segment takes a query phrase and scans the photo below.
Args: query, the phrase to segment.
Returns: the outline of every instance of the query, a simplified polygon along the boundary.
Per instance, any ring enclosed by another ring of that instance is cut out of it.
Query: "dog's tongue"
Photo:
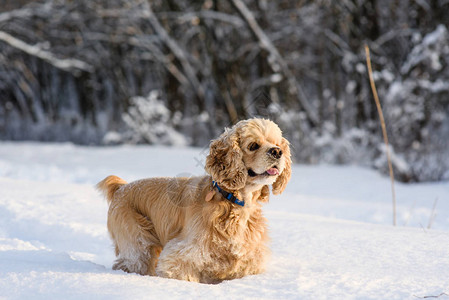
[[[277,175],[279,174],[279,170],[276,168],[271,168],[266,171],[269,175]]]

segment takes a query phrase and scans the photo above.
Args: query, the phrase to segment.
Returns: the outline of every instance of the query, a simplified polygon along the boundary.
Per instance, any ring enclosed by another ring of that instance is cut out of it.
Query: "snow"
[[[434,31],[426,35],[420,44],[416,45],[413,49],[409,54],[407,60],[403,66],[402,65],[401,72],[404,74],[408,72],[420,63],[427,60],[433,70],[440,70],[444,67],[440,62],[440,52],[447,52],[447,49],[444,49],[445,46],[449,37],[447,28],[443,24],[439,24]]]
[[[167,145],[184,146],[188,144],[186,137],[185,137],[174,129],[172,122],[175,118],[171,118],[170,110],[166,107],[161,97],[162,91],[154,90],[149,93],[147,97],[143,97],[137,96],[130,99],[131,105],[126,113],[123,114],[122,118],[129,128],[130,132],[124,135],[130,135],[130,138],[134,143],[144,141],[150,144],[160,144]],[[110,134],[105,138],[110,139]],[[112,141],[104,140],[105,143]],[[117,136],[114,137],[116,140]]]
[[[107,175],[115,174],[129,181],[145,177],[160,176],[204,175],[202,166],[208,149],[136,146],[102,147],[82,147],[69,144],[49,144],[0,142],[0,299],[118,299],[167,298],[182,299],[205,298],[230,299],[414,299],[420,297],[441,295],[440,299],[447,299],[449,291],[449,182],[406,185],[396,183],[399,226],[393,228],[389,178],[383,177],[374,171],[353,166],[316,166],[294,165],[292,180],[282,195],[271,198],[264,210],[270,225],[272,257],[267,271],[263,274],[225,282],[217,285],[209,285],[130,274],[111,270],[114,254],[106,229],[107,204],[92,186]]]

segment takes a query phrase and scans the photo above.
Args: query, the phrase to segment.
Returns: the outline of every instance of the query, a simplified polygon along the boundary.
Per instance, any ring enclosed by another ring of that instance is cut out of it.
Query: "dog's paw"
[[[141,262],[142,261],[138,261],[122,258],[118,258],[112,267],[113,270],[121,270],[128,273],[136,273],[142,275],[147,275],[147,270],[148,268],[146,264]]]
[[[156,273],[159,277],[175,279],[188,281],[195,282],[201,282],[200,277],[198,272],[193,271],[190,267],[186,267],[185,263],[179,262],[177,264],[172,266],[164,265],[159,265],[156,269]]]

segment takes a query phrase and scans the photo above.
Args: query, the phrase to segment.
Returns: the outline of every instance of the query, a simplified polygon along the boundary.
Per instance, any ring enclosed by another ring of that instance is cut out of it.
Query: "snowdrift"
[[[445,182],[428,184],[397,185],[399,227],[390,226],[392,221],[388,178],[380,177],[377,173],[356,167],[314,166],[296,165],[293,170],[293,178],[283,195],[271,198],[264,210],[270,225],[272,257],[266,273],[225,282],[217,285],[207,285],[125,273],[111,270],[114,254],[106,229],[107,204],[93,187],[95,183],[110,174],[116,174],[129,181],[149,176],[183,176],[203,174],[202,163],[208,150],[191,148],[178,149],[158,147],[128,146],[99,148],[79,147],[68,144],[2,143],[0,148],[0,299],[138,299],[169,298],[190,299],[197,298],[318,299],[414,299],[427,296],[449,297],[449,184]]]

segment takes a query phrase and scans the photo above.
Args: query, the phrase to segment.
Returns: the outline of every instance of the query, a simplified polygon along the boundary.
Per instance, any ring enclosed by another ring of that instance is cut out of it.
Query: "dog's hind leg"
[[[194,245],[189,244],[185,241],[176,238],[169,241],[164,247],[160,255],[156,270],[157,275],[162,277],[197,282],[201,282],[201,272],[199,268],[202,264],[198,260],[202,257],[198,248]]]
[[[148,264],[148,275],[155,276],[156,276],[156,268],[158,261],[158,259],[162,249],[162,247],[158,245],[152,245],[149,250],[150,256],[150,258]]]
[[[143,275],[155,275],[155,269],[161,248],[160,243],[151,220],[139,213],[127,205],[121,206],[111,206],[108,219],[108,228],[115,245],[115,249],[117,258],[113,266],[113,270],[122,270],[126,272],[137,273]]]
[[[114,270],[122,270],[129,273],[137,273],[141,275],[145,275],[156,276],[156,267],[158,259],[159,254],[161,250],[161,246],[156,245],[148,246],[147,255],[138,255],[127,253],[128,255],[119,255],[114,264],[113,267]]]

